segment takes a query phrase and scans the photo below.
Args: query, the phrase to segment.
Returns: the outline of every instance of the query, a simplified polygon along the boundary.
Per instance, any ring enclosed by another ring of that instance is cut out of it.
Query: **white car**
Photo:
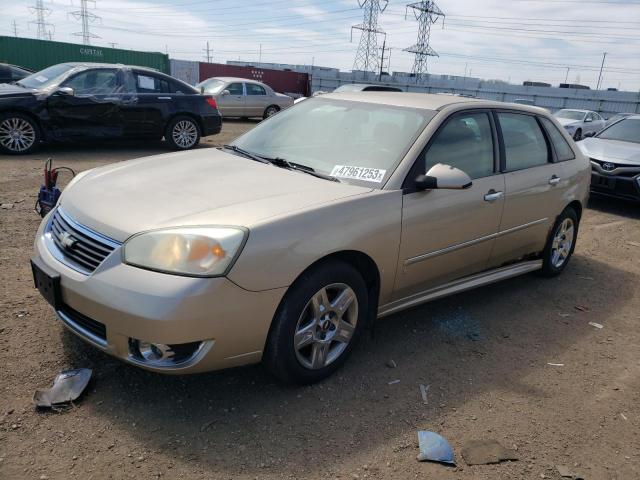
[[[605,119],[596,112],[588,110],[570,109],[563,109],[553,114],[561,124],[573,137],[576,142],[585,137],[594,135],[604,128],[605,124]]]

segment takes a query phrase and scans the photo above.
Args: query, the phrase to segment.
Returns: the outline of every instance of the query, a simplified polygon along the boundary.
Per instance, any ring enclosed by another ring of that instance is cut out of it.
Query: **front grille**
[[[49,226],[52,242],[67,263],[85,273],[92,273],[108,255],[118,246],[117,242],[108,239],[76,223],[68,217],[58,208],[53,215]]]
[[[64,304],[60,311],[63,315],[67,317],[70,322],[90,333],[101,340],[106,341],[106,329],[105,325],[88,317]]]
[[[604,173],[612,174],[613,171],[620,168],[624,170],[615,172],[616,176],[631,178],[635,177],[636,175],[640,174],[640,166],[636,167],[631,165],[617,164],[613,162],[608,162],[591,158],[590,160],[598,164]],[[607,168],[603,167],[606,163],[609,167]]]

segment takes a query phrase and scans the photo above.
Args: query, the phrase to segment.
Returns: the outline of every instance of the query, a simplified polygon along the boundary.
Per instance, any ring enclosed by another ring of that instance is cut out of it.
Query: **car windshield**
[[[582,120],[585,116],[585,112],[574,110],[560,110],[554,114],[556,117],[574,120]]]
[[[27,88],[40,89],[47,88],[57,83],[59,79],[71,70],[75,68],[75,66],[70,64],[58,64],[32,74],[18,81],[17,84]]]
[[[204,89],[204,92],[209,93],[217,93],[222,90],[226,82],[216,79],[209,79],[199,83],[196,87],[199,89]]]
[[[640,118],[626,118],[610,126],[597,135],[597,138],[611,140],[615,140],[627,142],[640,143]]]
[[[362,183],[372,187],[379,187],[385,182],[426,125],[436,115],[435,111],[368,103],[338,100],[316,97],[299,103],[263,122],[233,142],[238,147],[253,154],[269,158],[281,158],[349,182]]]

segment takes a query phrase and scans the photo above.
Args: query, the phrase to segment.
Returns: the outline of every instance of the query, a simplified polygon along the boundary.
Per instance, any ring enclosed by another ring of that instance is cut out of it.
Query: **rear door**
[[[245,83],[246,95],[246,100],[245,115],[248,116],[262,117],[271,99],[266,89],[262,86],[257,84],[247,82]]]
[[[127,136],[144,136],[159,138],[163,136],[167,121],[175,112],[174,93],[172,89],[170,80],[151,72],[134,70],[131,73],[129,90],[135,90],[135,95],[123,105],[123,115]]]
[[[218,108],[221,114],[221,115],[229,117],[239,117],[246,116],[245,110],[246,98],[243,82],[234,82],[229,84],[228,84],[218,96],[217,99]],[[225,95],[225,91],[230,92]]]
[[[505,185],[505,204],[499,234],[496,239],[489,266],[497,266],[543,250],[549,231],[563,207],[563,198],[570,187],[570,180],[566,178],[563,163],[554,161],[554,151],[548,135],[542,125],[542,121],[536,115],[518,111],[501,110],[494,113],[499,130],[501,157],[501,168],[504,173]]]
[[[499,228],[503,207],[504,177],[498,170],[498,141],[493,125],[493,118],[489,110],[473,110],[454,114],[443,123],[416,162],[404,185],[401,244],[394,296],[397,300],[459,278],[484,270],[489,260],[495,234]],[[437,162],[459,168],[473,179],[472,187],[464,190],[437,190],[416,191],[412,181],[420,174],[424,174]]]
[[[53,93],[47,100],[47,106],[50,128],[54,137],[75,139],[91,137],[116,137],[122,135],[123,130],[121,113],[122,91],[122,75],[120,70],[112,68],[83,70],[64,81],[60,86],[73,88],[74,96]]]

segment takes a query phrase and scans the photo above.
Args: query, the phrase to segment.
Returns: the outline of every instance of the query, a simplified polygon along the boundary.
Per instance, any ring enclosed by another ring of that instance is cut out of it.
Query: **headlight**
[[[152,231],[143,233],[131,237],[125,244],[123,249],[124,262],[134,266],[169,273],[192,276],[207,277],[224,275],[230,267],[242,248],[246,234],[245,230],[239,228],[225,227],[185,227],[180,228]]]

